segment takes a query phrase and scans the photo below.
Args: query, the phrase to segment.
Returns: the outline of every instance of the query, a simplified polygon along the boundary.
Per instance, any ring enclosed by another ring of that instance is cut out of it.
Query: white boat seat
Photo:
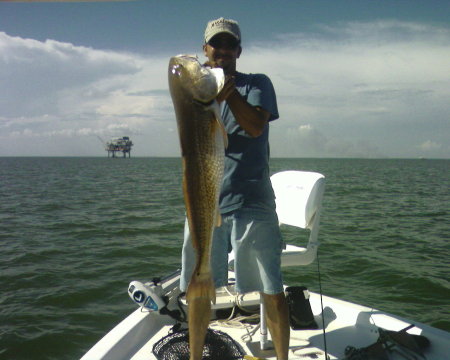
[[[318,239],[319,222],[321,205],[323,197],[325,185],[325,178],[322,174],[314,172],[298,171],[291,170],[279,172],[271,176],[271,180],[276,199],[276,210],[280,224],[280,226],[287,225],[309,230],[309,239],[306,248],[297,246],[291,244],[287,245],[282,254],[281,263],[282,267],[291,266],[307,265],[313,262],[316,257],[319,244]],[[228,259],[230,268],[233,268],[234,258],[234,254],[231,252]]]
[[[276,199],[276,211],[279,219],[280,225],[287,225],[309,230],[309,238],[306,249],[288,244],[282,255],[282,266],[290,266],[307,265],[313,262],[317,255],[317,250],[319,245],[318,236],[320,212],[325,186],[325,178],[322,174],[314,172],[296,171],[285,171],[274,174],[271,178],[272,186],[274,190]]]

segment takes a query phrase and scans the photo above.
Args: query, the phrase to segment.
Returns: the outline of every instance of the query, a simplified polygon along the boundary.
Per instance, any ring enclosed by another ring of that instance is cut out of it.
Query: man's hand
[[[231,95],[235,88],[235,80],[234,76],[226,76],[225,81],[224,87],[223,88],[218,95],[217,94],[216,100],[220,103],[225,100]]]
[[[249,104],[238,92],[235,85],[235,76],[227,75],[225,79],[225,83],[223,88],[219,93],[215,99],[220,103],[226,100],[235,118],[241,127],[252,137],[257,137],[261,135],[265,126],[269,120],[270,116],[269,112],[259,107],[255,107]]]

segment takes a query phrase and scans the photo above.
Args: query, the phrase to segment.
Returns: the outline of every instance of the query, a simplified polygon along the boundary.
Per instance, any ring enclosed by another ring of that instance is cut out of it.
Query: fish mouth
[[[195,99],[196,98],[192,99],[192,101],[195,105],[196,104],[203,106],[209,106],[213,104],[215,99],[209,100],[211,101],[203,101],[205,100]]]
[[[176,81],[177,85],[185,91],[190,94],[192,103],[203,106],[207,106],[212,105],[216,98],[218,93],[223,88],[224,78],[222,69],[213,69],[201,64],[196,57],[186,55],[180,55],[175,57],[171,58],[169,69],[170,82]]]

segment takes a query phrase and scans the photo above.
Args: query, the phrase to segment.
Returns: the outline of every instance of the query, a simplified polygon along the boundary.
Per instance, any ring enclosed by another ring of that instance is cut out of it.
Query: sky
[[[176,122],[167,82],[167,68],[170,57],[182,53],[197,54],[203,62],[203,33],[208,20],[223,17],[237,20],[241,27],[243,52],[237,64],[239,72],[264,73],[272,80],[276,91],[280,118],[270,124],[271,157],[418,158],[450,158],[450,2],[446,0],[282,0],[172,1],[135,0],[130,1],[74,2],[69,3],[0,1],[0,156],[107,156],[102,143],[114,137],[130,136],[134,144],[131,156],[180,156]]]

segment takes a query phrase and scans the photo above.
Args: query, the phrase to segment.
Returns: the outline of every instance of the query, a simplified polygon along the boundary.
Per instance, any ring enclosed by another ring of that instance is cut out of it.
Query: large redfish
[[[224,151],[226,140],[226,134],[221,122],[219,108],[216,98],[224,84],[224,75],[222,69],[211,69],[200,64],[196,57],[185,55],[170,58],[168,73],[170,91],[175,110],[181,147],[183,170],[183,190],[188,222],[193,245],[198,259],[187,290],[190,355],[191,360],[201,359],[205,336],[210,318],[211,301],[215,303],[215,291],[210,268],[210,257],[213,231],[215,226],[220,223],[220,217],[218,209],[218,202],[223,173]]]

